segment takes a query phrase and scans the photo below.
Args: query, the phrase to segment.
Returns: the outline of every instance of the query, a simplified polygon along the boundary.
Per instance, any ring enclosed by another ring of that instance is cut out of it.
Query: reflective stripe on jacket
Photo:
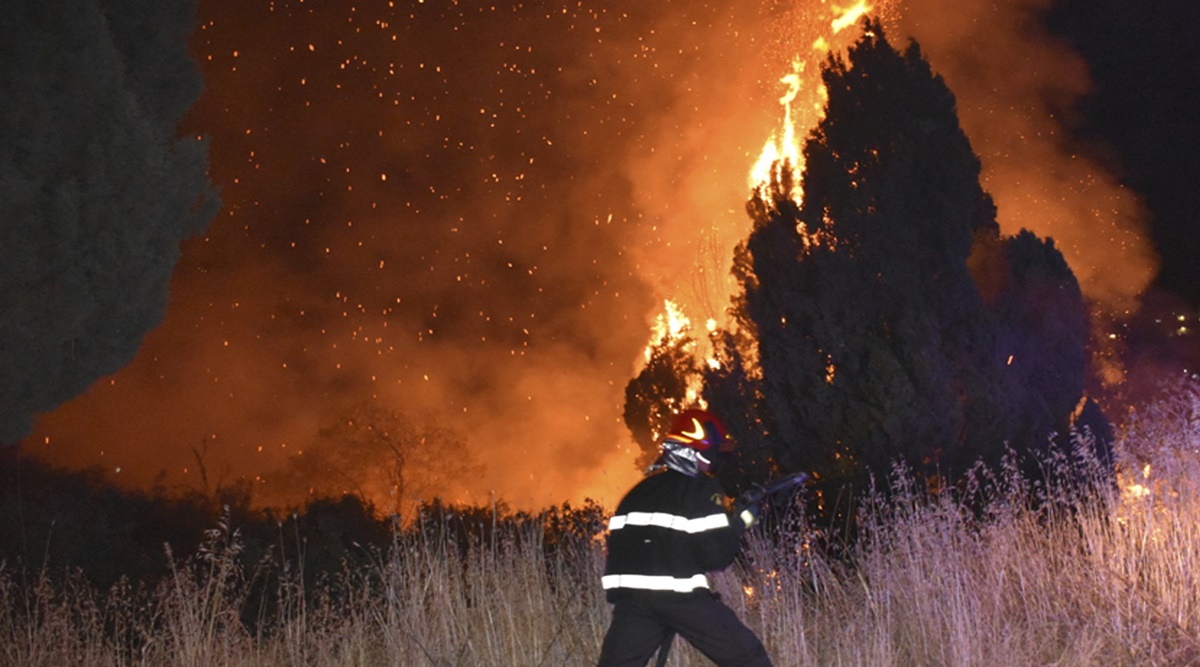
[[[709,589],[706,572],[722,569],[732,562],[738,551],[743,523],[731,520],[724,506],[724,495],[717,481],[705,475],[693,477],[669,469],[646,477],[625,495],[609,523],[608,554],[602,582],[609,600],[613,601],[633,591],[684,593]]]

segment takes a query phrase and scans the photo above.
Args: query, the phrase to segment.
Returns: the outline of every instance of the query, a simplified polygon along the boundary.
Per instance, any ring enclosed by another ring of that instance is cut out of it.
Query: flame
[[[1144,498],[1152,493],[1149,480],[1151,471],[1151,465],[1146,462],[1141,471],[1141,481],[1131,481],[1125,486],[1123,495],[1129,499],[1139,499]]]
[[[802,198],[803,142],[807,132],[823,119],[828,96],[822,81],[821,66],[833,52],[846,49],[858,36],[857,31],[849,30],[869,12],[891,15],[898,0],[859,0],[848,5],[797,5],[791,9],[793,31],[787,40],[793,52],[788,69],[774,82],[780,86],[777,102],[781,109],[778,124],[768,135],[757,158],[752,160],[747,178],[752,195],[768,199],[778,193],[767,192],[782,170],[787,169],[793,174],[789,191],[783,194],[799,204]],[[652,325],[650,339],[643,352],[647,364],[658,346],[678,343],[690,333],[692,324],[688,314],[698,317],[714,310],[707,294],[701,290],[692,299],[682,289],[672,289]],[[690,353],[709,368],[716,369],[721,365],[706,335],[691,341]],[[835,244],[837,240],[819,230],[809,232],[802,223],[798,229],[806,246]],[[701,374],[696,372],[689,380],[685,404],[700,403]],[[826,380],[832,383],[838,369],[830,358],[826,367]],[[704,325],[708,333],[715,332],[721,325],[716,319],[708,318]],[[724,297],[733,296],[730,290]]]
[[[834,6],[829,35],[820,35],[813,39],[809,62],[798,56],[793,58],[790,72],[778,80],[785,86],[785,91],[778,101],[783,108],[783,118],[780,127],[771,133],[749,173],[749,188],[760,194],[780,168],[788,167],[797,175],[802,173],[804,165],[799,128],[814,128],[824,116],[824,106],[827,96],[818,71],[810,74],[809,64],[818,64],[832,52],[849,44],[850,39],[832,40],[847,28],[854,25],[876,6],[860,1],[849,7]],[[788,196],[799,204],[802,196],[800,178],[795,178]],[[800,95],[806,84],[811,90],[811,96],[803,100]]]
[[[796,126],[792,106],[801,89],[802,77],[805,70],[805,63],[797,58],[792,60],[792,71],[778,80],[788,88],[779,99],[779,104],[783,107],[784,115],[781,128],[771,133],[749,175],[751,189],[760,188],[771,181],[775,170],[782,165],[788,165],[798,172],[802,169],[802,159],[801,146],[797,136]],[[798,202],[801,195],[798,183],[789,195]]]
[[[842,13],[831,22],[831,27],[835,35],[846,28],[855,24],[864,16],[873,9],[865,0],[861,0],[853,6],[844,9],[835,7],[835,10]]]
[[[677,344],[690,334],[692,327],[691,321],[684,312],[682,304],[670,299],[665,299],[663,311],[657,315],[651,329],[651,338],[644,350],[644,361],[650,363],[655,347],[661,344],[672,345]],[[699,373],[689,377],[683,406],[696,405],[705,408],[705,403],[701,395],[702,379]],[[705,322],[707,332],[715,331],[718,325],[716,321],[710,318]],[[719,361],[710,355],[704,362],[711,368],[719,368]],[[687,343],[690,354],[696,355],[697,340],[693,339]]]
[[[691,327],[690,319],[684,314],[681,304],[667,298],[664,302],[664,310],[656,317],[651,329],[651,339],[644,351],[644,357],[647,362],[650,360],[654,346],[663,341],[674,342],[685,336]]]
[[[799,203],[802,197],[801,180],[804,164],[802,140],[805,132],[822,121],[827,96],[820,74],[820,64],[836,49],[846,48],[858,36],[847,30],[869,12],[874,11],[878,5],[859,0],[850,6],[832,6],[830,11],[815,15],[807,8],[797,23],[807,33],[795,42],[811,44],[808,53],[798,53],[791,58],[790,70],[776,81],[784,87],[777,100],[782,109],[782,118],[776,129],[772,130],[748,173],[748,186],[755,195],[767,197],[766,190],[782,169],[790,169],[797,177],[792,179],[788,197]],[[685,300],[665,299],[663,312],[656,317],[651,332],[651,338],[644,351],[645,360],[649,362],[656,345],[676,342],[690,330],[691,322],[685,313],[695,304]],[[801,225],[799,230],[807,246],[837,242],[817,232],[810,232]],[[831,358],[826,366],[826,380],[832,382],[837,369]],[[706,330],[712,334],[720,324],[712,317],[705,322]],[[719,360],[710,356],[704,362],[710,368],[719,368]],[[688,401],[697,399],[699,386],[689,388]],[[883,13],[889,12],[892,2],[888,0],[880,3]],[[705,352],[711,352],[704,338],[696,343]]]
[[[1125,489],[1128,495],[1133,498],[1141,498],[1150,494],[1151,492],[1149,488],[1140,484],[1132,483]]]

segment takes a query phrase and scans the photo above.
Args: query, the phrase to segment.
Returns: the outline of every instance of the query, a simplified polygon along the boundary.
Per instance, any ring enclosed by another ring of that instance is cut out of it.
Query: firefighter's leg
[[[640,602],[632,600],[623,600],[616,603],[613,608],[612,619],[603,643],[599,660],[598,667],[644,667],[650,658],[664,641],[668,631],[653,611]]]
[[[771,662],[763,645],[753,631],[743,624],[733,611],[715,597],[699,596],[690,600],[673,603],[669,622],[676,631],[719,667],[771,667]]]

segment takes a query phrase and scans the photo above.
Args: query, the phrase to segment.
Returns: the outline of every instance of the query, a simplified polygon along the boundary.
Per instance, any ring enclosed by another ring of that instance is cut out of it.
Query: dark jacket
[[[691,477],[674,470],[668,469],[650,475],[633,487],[621,501],[609,524],[608,553],[603,583],[609,602],[640,593],[672,594],[707,593],[709,589],[706,573],[727,567],[738,554],[744,523],[726,512],[724,501],[725,497],[718,482],[705,474]]]

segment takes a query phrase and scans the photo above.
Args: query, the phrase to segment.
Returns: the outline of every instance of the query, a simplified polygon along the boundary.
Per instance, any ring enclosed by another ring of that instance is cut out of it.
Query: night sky
[[[203,0],[191,46],[207,81],[204,95],[184,122],[184,133],[207,136],[224,206],[204,237],[185,242],[165,323],[148,335],[135,362],[41,420],[25,447],[50,461],[100,467],[128,485],[200,489],[195,453],[202,452],[210,479],[251,478],[269,502],[273,472],[313,441],[318,431],[365,401],[458,430],[484,470],[444,490],[453,499],[485,502],[495,496],[524,507],[592,497],[611,502],[635,478],[634,445],[621,420],[622,389],[638,368],[665,298],[680,302],[694,322],[723,318],[730,251],[748,231],[749,174],[767,139],[782,126],[783,77],[799,57],[802,87],[792,110],[801,133],[813,124],[820,36],[844,44],[858,29],[832,30],[843,9],[827,3],[623,1],[486,5],[482,3]],[[1098,309],[1116,314],[1132,310],[1159,268],[1146,203],[1126,187],[1121,161],[1103,158],[1101,127],[1083,144],[1073,108],[1097,89],[1083,56],[1032,19],[1049,2],[919,0],[878,7],[895,47],[913,35],[959,99],[960,120],[977,149],[1006,234],[1024,227],[1055,239]]]

